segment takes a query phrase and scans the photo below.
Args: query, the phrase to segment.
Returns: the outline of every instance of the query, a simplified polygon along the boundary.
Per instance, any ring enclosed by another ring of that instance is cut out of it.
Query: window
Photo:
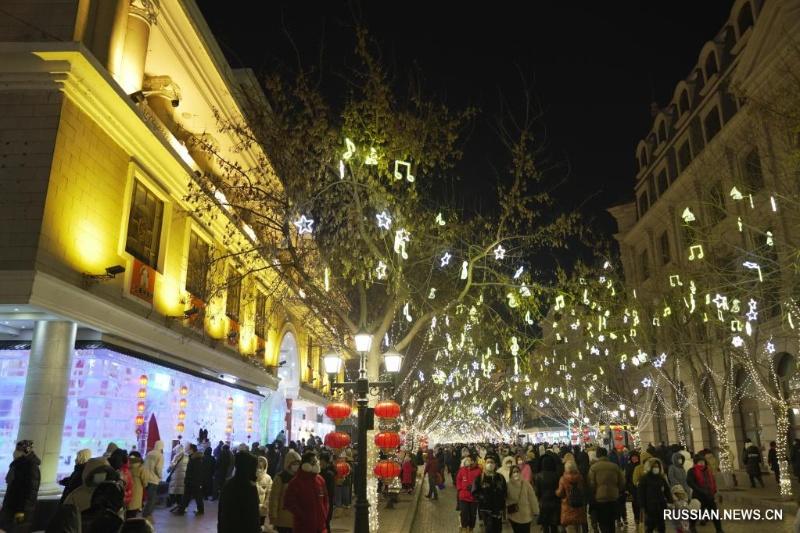
[[[707,58],[705,66],[706,74],[707,78],[711,78],[715,74],[718,72],[718,67],[716,59],[716,55],[714,53],[710,53]]]
[[[743,164],[744,181],[748,192],[755,192],[761,190],[764,185],[763,174],[758,151],[755,147],[746,155]]]
[[[138,180],[134,180],[133,191],[127,231],[126,251],[142,262],[155,269],[158,262],[164,206],[163,202],[159,199],[143,184]]]
[[[639,158],[639,162],[640,170],[642,170],[646,168],[648,164],[647,155],[647,154],[644,148],[640,151]]]
[[[640,271],[642,280],[647,280],[650,276],[650,272],[649,259],[647,249],[644,249],[640,254]]]
[[[190,234],[187,265],[186,290],[195,297],[205,300],[206,298],[208,269],[209,269],[210,250],[208,243],[204,240],[195,232],[191,230]]]
[[[256,297],[255,318],[255,334],[262,339],[267,339],[267,297],[262,293],[259,290]]]
[[[704,147],[704,140],[700,118],[696,115],[692,120],[690,128],[690,136],[692,152],[695,156],[700,153]]]
[[[744,5],[742,9],[741,9],[737,18],[737,24],[739,31],[740,36],[744,34],[753,24],[754,19],[752,9],[750,3]]]
[[[228,273],[227,282],[226,314],[231,319],[238,321],[239,317],[239,312],[241,293],[241,278],[234,268],[230,268]]]
[[[664,231],[661,235],[659,242],[660,251],[661,253],[662,265],[665,265],[669,263],[671,259],[670,243],[669,238],[667,231]]]
[[[646,191],[639,196],[638,205],[639,217],[642,218],[649,208],[649,204],[648,197]]]
[[[718,109],[715,106],[706,116],[704,120],[705,136],[706,142],[710,142],[710,140],[721,130],[721,125],[719,113]]]
[[[679,168],[682,173],[688,166],[691,162],[691,151],[690,142],[687,140],[682,144],[678,150],[678,158]]]
[[[659,173],[657,180],[658,195],[661,197],[667,189],[669,184],[668,181],[666,168]]]
[[[666,126],[664,121],[661,121],[661,122],[658,128],[658,140],[659,144],[667,141],[667,133]]]
[[[690,105],[687,91],[683,91],[679,98],[679,113],[681,116],[690,111]]]

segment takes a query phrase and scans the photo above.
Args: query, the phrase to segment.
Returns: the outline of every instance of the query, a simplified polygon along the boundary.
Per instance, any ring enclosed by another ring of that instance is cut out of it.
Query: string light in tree
[[[373,147],[371,147],[368,154],[364,160],[364,164],[368,166],[376,166],[378,163],[378,157],[376,149]]]
[[[523,273],[524,271],[524,267],[519,267],[515,272],[513,276],[514,279],[518,279]]]
[[[435,218],[435,223],[439,226],[445,226],[446,223],[443,217],[442,213],[438,213],[436,217]]]
[[[469,265],[468,261],[463,261],[461,270],[460,279],[465,280],[467,279],[468,275],[468,265]]]
[[[408,259],[408,255],[406,251],[406,245],[410,240],[410,234],[405,228],[401,228],[395,232],[394,247],[394,251],[398,254],[404,259]]]
[[[395,160],[394,167],[394,178],[399,181],[405,178],[409,183],[413,183],[415,181],[415,177],[411,173],[411,166],[409,162],[399,160]],[[401,171],[404,170],[405,172]],[[377,158],[376,161],[377,164]]]
[[[352,140],[346,137],[345,142],[346,150],[343,154],[342,158],[346,161],[352,158],[356,151],[356,147]]]

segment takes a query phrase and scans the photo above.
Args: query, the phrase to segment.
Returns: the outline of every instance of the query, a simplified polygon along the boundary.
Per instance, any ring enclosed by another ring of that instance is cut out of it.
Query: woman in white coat
[[[507,516],[512,527],[513,533],[530,532],[532,522],[539,513],[539,504],[531,484],[522,478],[520,469],[516,464],[510,467],[509,474],[510,478],[507,485],[506,508],[508,513]]]
[[[259,455],[256,477],[256,487],[258,492],[259,502],[259,510],[262,523],[262,531],[273,531],[269,521],[268,513],[269,509],[269,501],[272,484],[272,479],[267,472],[268,468],[268,463],[267,458]]]
[[[184,493],[184,484],[186,471],[188,463],[188,458],[184,452],[183,445],[172,450],[176,452],[170,465],[169,473],[169,494],[170,504],[180,504]],[[172,510],[177,510],[177,506]]]

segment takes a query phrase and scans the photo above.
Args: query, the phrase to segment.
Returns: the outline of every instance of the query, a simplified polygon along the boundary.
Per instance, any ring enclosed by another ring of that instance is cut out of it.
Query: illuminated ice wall
[[[73,364],[59,470],[59,477],[70,474],[77,450],[90,448],[94,455],[102,455],[110,441],[130,451],[135,445],[140,451],[147,435],[136,430],[147,430],[151,416],[157,421],[158,431],[168,450],[173,439],[183,435],[183,442],[196,442],[199,429],[206,428],[213,444],[220,440],[250,443],[261,438],[263,397],[167,368],[107,349],[76,349]],[[0,480],[4,479],[16,438],[27,366],[28,350],[0,350]],[[137,427],[138,403],[143,402],[144,425]],[[146,385],[142,386],[141,376],[147,376]],[[146,390],[144,398],[140,398],[142,388]]]

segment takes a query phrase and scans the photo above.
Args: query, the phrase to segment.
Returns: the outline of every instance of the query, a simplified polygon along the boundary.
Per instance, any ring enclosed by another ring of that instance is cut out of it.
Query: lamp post
[[[351,390],[355,392],[358,411],[358,428],[357,451],[358,461],[355,473],[356,496],[354,528],[354,533],[369,533],[369,503],[367,497],[367,437],[369,410],[369,391],[380,391],[384,389],[390,389],[394,387],[393,381],[384,381],[370,382],[367,375],[366,362],[367,356],[372,344],[372,335],[362,329],[354,337],[355,348],[360,357],[358,379],[354,382],[336,382],[335,380],[342,366],[342,361],[340,355],[334,352],[326,354],[323,358],[325,369],[328,374],[332,389]],[[401,368],[403,355],[391,348],[384,355],[384,364],[388,373],[396,374]]]

